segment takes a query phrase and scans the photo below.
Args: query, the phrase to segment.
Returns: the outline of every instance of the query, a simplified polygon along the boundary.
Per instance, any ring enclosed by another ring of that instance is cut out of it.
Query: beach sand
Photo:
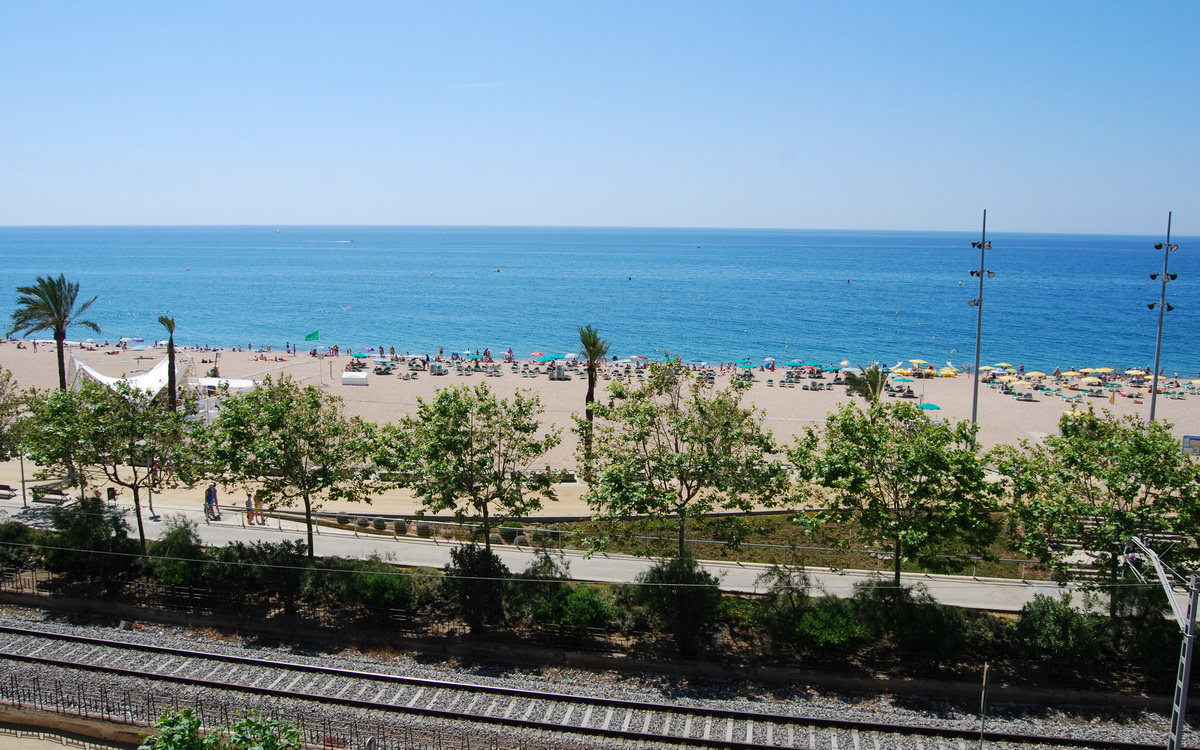
[[[340,374],[350,360],[346,355],[316,359],[305,355],[284,358],[278,352],[261,355],[250,352],[180,350],[178,355],[181,371],[185,363],[192,365],[192,376],[204,376],[216,360],[222,377],[254,379],[284,373],[304,383],[319,384],[344,400],[345,413],[382,423],[416,411],[417,398],[431,399],[439,387],[485,383],[501,397],[525,388],[538,394],[545,410],[543,420],[562,429],[562,444],[545,457],[544,464],[557,469],[577,469],[572,417],[583,413],[586,377],[576,377],[569,381],[551,381],[544,375],[530,379],[511,372],[506,364],[503,377],[420,374],[416,381],[370,373],[367,386],[342,385]],[[1058,419],[1071,405],[1057,397],[1034,393],[1034,401],[1020,401],[981,384],[978,411],[981,443],[986,447],[1038,439],[1057,432]],[[765,413],[764,424],[785,445],[807,427],[822,424],[826,415],[851,399],[841,386],[816,392],[766,385],[768,377],[778,382],[783,372],[755,372],[756,381],[743,399]],[[5,341],[0,344],[0,365],[13,373],[21,387],[53,388],[58,383],[54,346],[40,343],[37,352]],[[909,385],[923,401],[941,407],[931,415],[944,420],[969,420],[971,412],[972,377],[962,375],[952,378],[919,379]],[[69,353],[107,376],[132,375],[148,369],[165,356],[164,348],[106,354],[112,348],[92,351],[72,348]],[[1172,424],[1175,435],[1200,434],[1200,394],[1172,400],[1159,394],[1155,417]],[[1149,416],[1150,394],[1138,394],[1138,398],[1082,398],[1082,404],[1124,415]],[[557,486],[558,502],[547,505],[542,515],[569,516],[587,515],[580,484],[570,483]],[[405,514],[414,512],[420,504],[404,491],[390,491],[373,500],[373,512]],[[200,505],[202,490],[168,490],[156,502],[167,508],[175,502]],[[0,465],[0,482],[19,487],[20,476],[16,460]],[[222,503],[236,503],[245,499],[232,487],[222,493]],[[362,505],[330,506],[325,509],[372,512]],[[597,396],[601,400],[608,381],[600,380]],[[717,387],[727,385],[727,376],[717,376]]]

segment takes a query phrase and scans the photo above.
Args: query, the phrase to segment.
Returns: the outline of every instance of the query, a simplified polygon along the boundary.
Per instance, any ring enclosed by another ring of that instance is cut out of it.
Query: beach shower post
[[[1155,418],[1158,391],[1160,363],[1165,312],[1175,309],[1166,302],[1166,294],[1167,282],[1177,278],[1177,274],[1168,274],[1168,265],[1170,253],[1178,249],[1178,245],[1171,244],[1171,228],[1172,212],[1169,211],[1165,243],[1155,243],[1154,248],[1163,250],[1163,269],[1161,273],[1161,294],[1159,303],[1148,303],[1148,308],[1152,310],[1157,306],[1159,311],[1155,355],[1151,383],[1151,395],[1149,415],[1149,421],[1153,422]],[[1160,274],[1152,273],[1149,278],[1156,280],[1160,278]]]
[[[977,423],[977,413],[979,389],[982,323],[984,288],[984,278],[993,278],[995,274],[985,269],[985,251],[991,249],[991,245],[986,238],[986,208],[983,213],[981,240],[977,242],[972,242],[971,246],[980,250],[980,259],[979,270],[970,270],[970,275],[978,276],[979,284],[978,297],[967,302],[977,309],[976,339],[973,374],[973,384],[971,418],[972,425]]]

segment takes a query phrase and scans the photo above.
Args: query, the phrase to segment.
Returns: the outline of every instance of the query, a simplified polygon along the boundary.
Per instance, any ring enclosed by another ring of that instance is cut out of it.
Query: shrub
[[[510,571],[494,553],[476,544],[472,543],[452,548],[450,552],[451,561],[445,568],[446,577],[442,583],[443,593],[460,611],[473,633],[481,633],[489,621],[503,617],[506,585],[510,576]]]
[[[498,530],[499,535],[505,544],[513,544],[521,531],[522,525],[520,522],[512,521],[508,521],[501,524]]]
[[[562,620],[566,597],[570,594],[567,582],[569,578],[569,565],[560,555],[557,559],[545,550],[538,549],[530,563],[512,583],[515,596],[511,597],[517,602],[518,608],[536,622],[547,624],[559,624]]]
[[[767,592],[758,611],[758,616],[762,625],[773,638],[782,643],[789,642],[799,635],[796,626],[809,603],[810,580],[802,569],[785,566],[775,565],[759,576],[755,584],[765,586]]]
[[[347,525],[351,522],[349,516],[342,514],[338,514],[336,517],[336,522],[340,525]]]
[[[166,586],[175,586],[204,587],[206,563],[209,558],[202,546],[198,531],[197,523],[181,515],[167,516],[165,530],[161,537],[150,546],[151,568],[159,582]]]
[[[356,519],[356,526],[361,529],[367,529],[371,524],[371,520],[364,517],[360,517]]]
[[[403,519],[398,519],[393,522],[393,530],[396,535],[406,535],[408,527],[407,521]]]
[[[375,518],[372,523],[373,527],[376,531],[385,531],[387,528],[387,521],[382,518]]]
[[[597,587],[587,584],[579,584],[565,597],[562,610],[561,623],[566,626],[599,628],[608,627],[616,618],[616,610],[614,606]]]
[[[812,602],[794,622],[792,634],[799,639],[816,646],[848,646],[868,640],[870,634],[867,628],[857,617],[853,602],[829,595]]]
[[[16,521],[2,521],[0,525],[0,564],[10,566],[21,567],[33,553],[32,545],[33,539],[33,534],[30,528],[24,524]]]
[[[854,604],[855,615],[873,637],[882,640],[889,637],[899,647],[924,653],[934,657],[947,658],[959,654],[965,646],[965,624],[960,610],[937,603],[922,586],[895,588],[891,584],[877,580],[855,585]]]
[[[422,521],[418,521],[416,524],[416,533],[419,538],[431,538],[433,534],[431,525]]]
[[[703,634],[708,626],[716,617],[720,607],[721,595],[717,579],[706,571],[692,557],[680,557],[659,562],[638,576],[637,598],[652,614],[662,629],[673,637],[681,656],[689,658],[698,652]]]
[[[130,527],[120,512],[109,508],[98,496],[84,497],[72,507],[53,507],[51,514],[52,522],[56,531],[44,553],[45,566],[48,570],[69,577],[103,582],[110,590],[114,590],[138,568],[140,561],[138,542],[129,536]]]
[[[1097,616],[1072,607],[1070,594],[1063,593],[1059,598],[1038,594],[1022,608],[1014,633],[1018,649],[1030,658],[1045,661],[1067,661],[1093,658],[1102,639],[1101,630],[1103,623]]]
[[[498,546],[503,544],[504,542],[500,534],[493,533],[488,536],[489,545]]]

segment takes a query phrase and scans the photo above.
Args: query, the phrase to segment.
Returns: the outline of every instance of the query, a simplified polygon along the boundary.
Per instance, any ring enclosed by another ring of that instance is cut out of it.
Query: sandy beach
[[[367,385],[342,385],[340,375],[352,358],[346,356],[314,358],[303,353],[289,357],[276,353],[180,350],[180,371],[190,364],[192,377],[204,376],[217,363],[222,378],[254,379],[285,374],[305,383],[318,384],[344,400],[345,413],[382,423],[415,411],[418,398],[430,399],[440,387],[484,382],[501,397],[525,388],[538,394],[545,410],[543,420],[562,429],[562,444],[546,457],[545,463],[556,469],[576,469],[572,415],[582,414],[587,378],[577,376],[568,381],[550,381],[546,375],[524,377],[502,364],[503,377],[486,377],[481,374],[434,376],[422,371],[415,380],[368,372]],[[1025,402],[981,384],[978,411],[981,441],[985,447],[1038,439],[1056,432],[1058,419],[1068,408],[1080,408],[1060,396],[1020,388],[1034,398]],[[783,373],[754,371],[757,380],[744,398],[764,413],[764,423],[784,445],[850,399],[841,386],[819,391],[779,387]],[[0,343],[0,366],[12,372],[21,387],[53,388],[58,382],[54,346],[40,343],[36,353],[28,343],[20,350],[13,341]],[[972,400],[972,377],[962,376],[915,380],[908,384],[920,400],[941,407],[934,413],[939,419],[969,420]],[[95,350],[71,348],[69,354],[108,376],[132,375],[147,370],[165,356],[164,348],[119,352],[109,347]],[[1200,392],[1180,399],[1159,396],[1155,417],[1172,424],[1175,435],[1200,434]],[[1149,416],[1150,394],[1125,388],[1133,397],[1081,397],[1078,404],[1123,415]],[[577,483],[558,485],[559,500],[544,511],[549,515],[586,515],[586,507],[579,499],[582,489]],[[376,498],[372,506],[379,513],[412,513],[419,505],[405,492],[394,491]],[[200,503],[199,490],[179,490],[166,491],[159,502]],[[0,465],[0,482],[18,486],[20,478],[16,460]],[[221,502],[237,502],[236,489],[228,488]],[[717,375],[716,383],[719,388],[728,383],[728,375]],[[832,382],[828,374],[824,380],[800,382]],[[408,373],[403,365],[396,372]]]

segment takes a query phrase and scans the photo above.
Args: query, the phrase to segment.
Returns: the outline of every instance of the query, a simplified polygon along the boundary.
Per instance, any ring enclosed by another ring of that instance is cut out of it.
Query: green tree
[[[757,506],[771,506],[787,488],[787,477],[781,462],[772,458],[779,450],[763,425],[760,411],[740,404],[747,384],[738,382],[721,391],[675,361],[652,364],[647,379],[635,385],[618,382],[609,387],[610,401],[595,406],[594,480],[585,497],[596,519],[609,522],[617,530],[633,515],[676,521],[679,555],[685,555],[687,521],[717,510],[750,510]],[[596,546],[605,546],[607,535],[595,539]]]
[[[19,436],[22,423],[21,417],[25,410],[26,405],[25,396],[18,388],[16,381],[11,372],[0,367],[0,460],[8,461],[19,448]]]
[[[401,481],[421,498],[424,509],[434,512],[450,510],[460,520],[469,519],[480,527],[489,551],[491,530],[508,519],[522,517],[541,508],[543,500],[554,500],[552,473],[537,471],[534,465],[561,440],[557,427],[542,432],[540,399],[534,394],[519,389],[511,399],[498,397],[483,383],[470,387],[446,387],[430,401],[418,398],[417,414],[406,417],[392,434],[391,458],[383,463],[396,462],[401,466]]]
[[[369,501],[369,493],[375,488],[367,465],[370,449],[368,429],[360,419],[343,417],[341,400],[312,385],[302,385],[286,376],[275,379],[268,376],[253,391],[224,398],[215,421],[197,434],[201,465],[225,483],[239,485],[248,492],[261,492],[266,507],[286,507],[298,499],[302,501],[305,515],[309,558],[313,556],[312,512],[325,500]]]
[[[8,332],[8,337],[19,331],[24,335],[50,330],[57,347],[59,386],[62,391],[66,389],[65,341],[67,330],[76,325],[88,328],[98,333],[101,329],[98,324],[82,317],[98,297],[94,297],[77,306],[79,285],[75,282],[67,282],[62,274],[57,278],[38,277],[34,285],[18,287],[17,309],[12,313],[12,325]]]
[[[984,555],[998,534],[997,505],[1002,485],[988,480],[976,436],[977,428],[968,422],[933,422],[916,405],[905,403],[876,403],[863,410],[851,403],[829,416],[822,434],[810,427],[788,453],[809,493],[831,505],[805,521],[815,525],[831,522],[850,523],[862,543],[890,545],[893,558],[893,585],[899,588],[902,562],[916,560],[931,570],[955,570],[964,563],[963,555]]]
[[[46,392],[30,392],[26,399],[27,415],[20,423],[19,435],[21,451],[38,466],[33,477],[40,479],[66,476],[68,484],[78,487],[81,496],[87,494],[89,482],[88,473],[81,468],[81,461],[86,462],[86,446],[89,429],[89,414],[83,392],[60,390]]]
[[[184,414],[162,409],[154,401],[156,395],[119,381],[112,387],[85,381],[76,392],[56,391],[44,396],[26,433],[28,452],[42,468],[64,468],[95,479],[102,479],[131,491],[134,503],[139,539],[145,553],[145,533],[141,510],[141,492],[152,491],[164,481],[164,475],[153,468],[155,463],[165,463],[179,452]]]
[[[597,329],[590,325],[577,327],[581,346],[587,365],[588,384],[585,399],[585,411],[586,425],[580,425],[582,460],[585,481],[591,481],[592,429],[594,418],[592,405],[595,400],[595,391],[598,374],[598,365],[606,359],[610,346],[608,341],[601,338]]]
[[[1061,433],[1034,444],[1023,440],[1019,446],[998,449],[997,467],[1013,486],[1014,542],[1019,550],[1050,565],[1064,578],[1078,565],[1067,558],[1078,551],[1079,543],[1104,574],[1103,586],[1109,588],[1110,614],[1116,615],[1123,594],[1121,558],[1130,537],[1138,534],[1151,539],[1159,534],[1195,535],[1200,529],[1200,463],[1183,453],[1169,423],[1158,421],[1145,423],[1133,417],[1117,417],[1106,411],[1101,414],[1070,412],[1060,422]],[[1195,555],[1189,544],[1174,548],[1175,559]]]
[[[156,720],[155,727],[157,734],[147,739],[137,750],[301,750],[304,746],[302,734],[297,727],[253,712],[241,718],[223,732],[219,730],[205,730],[199,717],[190,709],[183,709],[178,711],[165,713]],[[229,739],[223,739],[223,734],[227,734]]]
[[[157,320],[168,332],[167,348],[168,370],[168,406],[172,411],[176,411],[178,392],[176,378],[176,363],[174,337],[176,323],[174,318],[166,316],[159,316]]]
[[[888,373],[881,370],[878,365],[873,365],[861,374],[847,371],[844,376],[847,392],[851,395],[861,396],[870,403],[878,403],[887,386]]]

